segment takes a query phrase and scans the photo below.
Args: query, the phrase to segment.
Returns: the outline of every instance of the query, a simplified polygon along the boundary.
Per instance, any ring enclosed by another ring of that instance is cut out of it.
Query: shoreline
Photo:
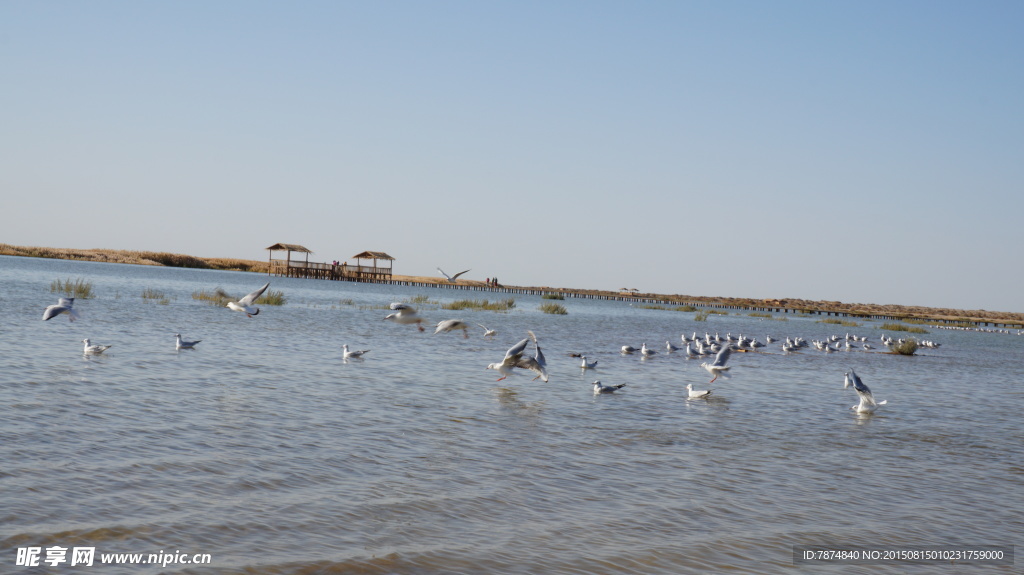
[[[610,299],[682,306],[723,307],[780,313],[794,313],[861,318],[883,317],[900,321],[945,323],[949,324],[966,323],[1024,329],[1024,313],[965,310],[916,306],[889,305],[769,298],[765,299],[656,294],[541,286],[518,286],[506,285],[492,287],[479,280],[461,280],[456,284],[449,284],[444,278],[392,274],[391,283],[467,289],[467,287],[479,291],[565,294],[570,297]],[[180,254],[161,252],[97,249],[71,249],[17,246],[0,243],[0,255],[157,266],[269,273],[269,262],[229,258],[204,258]]]

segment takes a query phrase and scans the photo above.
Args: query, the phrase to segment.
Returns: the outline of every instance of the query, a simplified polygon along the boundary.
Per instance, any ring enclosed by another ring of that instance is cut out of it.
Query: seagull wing
[[[438,267],[437,269],[446,279],[450,280],[454,279]]]
[[[471,271],[471,269],[468,269],[457,273],[449,279],[455,280],[453,279],[455,279],[467,272]]]
[[[397,302],[390,303],[390,309],[398,311],[407,311],[411,312],[416,311],[412,307],[406,304]]]
[[[713,361],[712,366],[719,367],[724,367],[730,356],[732,351],[731,346],[725,345],[718,353]]]
[[[269,286],[269,282],[257,290],[247,295],[243,298],[238,301],[238,304],[244,307],[251,306],[264,292]]]
[[[515,364],[516,367],[530,370],[537,374],[544,382],[548,382],[548,376],[544,365],[543,365],[534,358],[520,358]]]
[[[536,362],[542,369],[546,367],[546,361],[544,356],[538,343],[535,334],[531,331],[527,331],[533,341],[535,345],[536,351],[534,358]]]

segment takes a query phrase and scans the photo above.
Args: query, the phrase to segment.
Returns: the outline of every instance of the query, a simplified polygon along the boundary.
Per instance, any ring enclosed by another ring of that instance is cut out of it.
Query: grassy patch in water
[[[262,304],[263,305],[280,306],[288,302],[282,290],[267,290],[264,294],[255,301],[256,305]]]
[[[844,320],[833,318],[828,318],[826,319],[818,320],[817,323],[831,324],[844,326],[847,327],[858,327],[862,324],[852,321],[848,320]]]
[[[564,306],[560,304],[550,303],[544,303],[539,306],[539,308],[542,312],[547,314],[566,315],[569,313]]]
[[[563,300],[565,299],[563,295],[559,293],[547,293],[542,295],[542,299],[549,300]]]
[[[643,304],[641,305],[635,306],[642,309],[663,310],[682,312],[695,312],[699,309],[691,305],[673,306],[668,306],[656,304]]]
[[[198,291],[194,291],[192,294],[192,298],[196,300],[205,301],[212,305],[225,306],[229,301],[233,301],[233,299],[222,287],[218,287],[211,291],[204,290]]]
[[[451,310],[478,310],[501,311],[507,311],[515,307],[515,301],[513,297],[495,302],[491,302],[485,299],[481,300],[466,299],[462,300],[458,300],[442,305],[442,309]]]
[[[158,290],[151,288],[146,288],[142,291],[141,298],[149,300],[156,300],[165,299],[166,295],[162,292]]]
[[[89,299],[94,297],[93,286],[92,282],[79,278],[73,280],[69,278],[64,281],[58,279],[53,281],[50,286],[51,293],[60,293],[70,297],[85,299]]]
[[[907,326],[899,323],[884,323],[881,327],[881,329],[891,331],[899,331],[912,333],[925,334],[930,333],[923,328]]]

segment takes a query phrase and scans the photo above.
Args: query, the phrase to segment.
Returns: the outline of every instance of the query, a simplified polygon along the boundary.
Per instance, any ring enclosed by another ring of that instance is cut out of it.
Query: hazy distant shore
[[[762,299],[659,294],[540,286],[515,286],[504,284],[505,287],[607,296],[624,296],[657,300],[682,304],[719,305],[741,308],[777,308],[812,313],[820,312],[864,316],[883,315],[912,320],[930,320],[945,322],[989,323],[1024,328],[1024,313],[922,307],[918,306],[886,305],[793,299]],[[99,249],[77,249],[17,246],[0,243],[0,255],[189,268],[268,273],[270,262],[228,258],[206,258],[162,252]],[[401,281],[444,285],[448,282],[443,278],[430,276],[406,276],[392,275],[394,281]],[[458,283],[485,287],[485,282],[460,279]]]

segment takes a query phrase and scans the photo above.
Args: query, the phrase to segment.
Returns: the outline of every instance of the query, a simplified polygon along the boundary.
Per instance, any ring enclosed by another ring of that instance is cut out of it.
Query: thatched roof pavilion
[[[270,253],[269,255],[271,267],[273,267],[273,251],[287,251],[286,263],[286,267],[291,267],[291,256],[292,252],[301,253],[306,253],[305,260],[308,266],[309,254],[314,253],[306,247],[296,244],[277,243],[267,248],[266,248]]]

